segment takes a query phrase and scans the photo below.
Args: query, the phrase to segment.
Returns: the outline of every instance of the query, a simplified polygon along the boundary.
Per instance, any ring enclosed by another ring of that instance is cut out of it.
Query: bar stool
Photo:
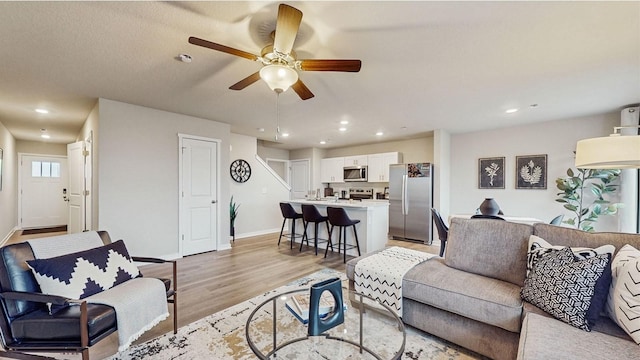
[[[293,207],[290,203],[280,202],[280,207],[283,218],[283,221],[279,238],[278,245],[279,247],[283,233],[286,221],[289,219],[292,221],[292,226],[291,231],[288,235],[284,235],[285,237],[289,237],[291,242],[290,247],[293,248],[294,239],[303,235],[296,235],[295,230],[295,224],[297,219],[302,219],[303,217],[302,213],[297,213]]]
[[[329,224],[327,216],[322,216],[319,212],[315,205],[301,204],[304,226],[303,239],[302,237],[300,248],[301,252],[305,237],[307,240],[307,245],[309,245],[307,232],[307,227],[310,222],[314,223],[314,238],[315,256],[318,252],[318,229],[319,223],[325,222],[328,234],[330,234]],[[331,241],[327,240],[330,245]],[[331,247],[333,251],[333,247],[331,243]]]
[[[351,220],[343,208],[333,207],[327,207],[327,211],[328,219],[331,225],[331,229],[329,233],[329,244],[331,244],[331,238],[334,226],[338,226],[339,230],[338,253],[340,253],[340,247],[342,240],[342,234],[344,231],[344,261],[346,264],[346,253],[347,249],[357,248],[358,256],[361,255],[357,233],[356,226],[361,220]],[[346,230],[348,226],[353,226],[355,241],[355,245],[347,245]],[[329,245],[328,245],[325,251],[325,258],[327,255]]]

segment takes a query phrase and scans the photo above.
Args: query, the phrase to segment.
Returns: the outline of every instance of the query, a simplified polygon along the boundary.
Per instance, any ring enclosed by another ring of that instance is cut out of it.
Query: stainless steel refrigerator
[[[390,164],[389,183],[389,235],[395,239],[419,241],[428,244],[432,244],[432,228],[431,209],[433,201],[433,169],[431,163]]]

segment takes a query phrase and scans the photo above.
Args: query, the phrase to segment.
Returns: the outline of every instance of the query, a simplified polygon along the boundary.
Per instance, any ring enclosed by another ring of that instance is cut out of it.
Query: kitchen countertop
[[[298,199],[290,200],[287,202],[298,204],[311,204],[325,206],[332,206],[350,208],[359,208],[382,207],[388,207],[389,205],[388,201],[384,200],[365,200],[361,201],[345,200],[339,200],[336,202],[334,198],[328,198],[326,199],[315,200],[313,199]]]

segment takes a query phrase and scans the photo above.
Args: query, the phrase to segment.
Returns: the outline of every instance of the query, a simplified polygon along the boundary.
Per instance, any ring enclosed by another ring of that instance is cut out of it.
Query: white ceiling
[[[291,89],[280,96],[280,127],[292,136],[282,140],[281,148],[335,147],[419,136],[441,128],[455,133],[611,112],[640,101],[640,2],[355,2],[286,2],[304,12],[301,29],[294,48],[299,58],[362,59],[360,73],[300,72],[300,77],[316,97],[302,102]],[[228,90],[229,86],[260,69],[261,64],[187,43],[191,35],[257,54],[268,42],[268,34],[274,29],[278,2],[237,1],[233,2],[0,2],[0,120],[18,140],[40,140],[40,128],[47,128],[52,142],[71,143],[99,97],[232,124],[231,131],[273,141],[276,123],[276,96],[261,80],[241,91]],[[188,65],[175,59],[179,53],[190,53],[194,61]],[[337,131],[341,120],[349,120],[346,132]],[[33,112],[39,106],[51,110],[46,116]],[[505,114],[506,108],[521,108],[515,114]],[[329,140],[328,145],[320,146],[319,140]],[[384,131],[383,137],[376,137],[375,131]]]

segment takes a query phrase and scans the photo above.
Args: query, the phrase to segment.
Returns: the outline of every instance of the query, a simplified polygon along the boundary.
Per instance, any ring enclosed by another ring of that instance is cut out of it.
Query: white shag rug
[[[227,359],[241,360],[248,359],[257,359],[249,347],[245,335],[245,324],[250,314],[257,306],[267,299],[277,294],[296,289],[308,287],[312,284],[322,280],[334,277],[346,278],[345,274],[331,269],[325,269],[299,279],[291,283],[206,317],[179,329],[175,336],[172,331],[160,337],[132,347],[109,358],[109,360],[133,360],[214,359],[218,360]],[[402,359],[422,359],[457,360],[483,359],[483,357],[433,336],[412,328],[406,327],[406,344]],[[337,360],[335,356],[304,354],[298,354],[295,358],[317,358]],[[364,359],[373,358],[365,354],[356,359]],[[348,359],[355,359],[351,355]]]

